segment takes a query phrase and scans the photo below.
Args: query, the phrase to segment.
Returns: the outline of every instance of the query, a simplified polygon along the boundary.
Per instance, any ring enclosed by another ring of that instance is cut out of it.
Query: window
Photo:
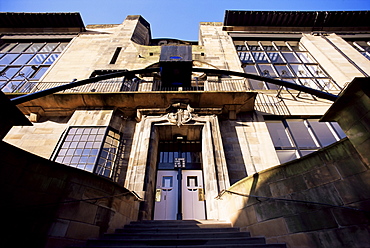
[[[357,41],[353,42],[349,42],[350,44],[364,56],[368,59],[370,60],[370,42],[368,41]]]
[[[68,42],[25,42],[21,43],[5,43],[0,48],[0,89],[4,92],[29,92],[29,91],[55,61],[68,44]]]
[[[277,153],[280,163],[284,163],[311,153],[318,149],[333,143],[345,137],[345,135],[337,123],[333,122],[318,122],[318,119],[286,119],[282,120],[267,120],[266,123],[268,129]]]
[[[183,141],[179,142],[173,141],[160,141],[159,148],[158,169],[173,169],[176,158],[185,158],[186,169],[199,169],[201,165],[201,141]]]
[[[296,41],[285,42],[279,41],[265,41],[261,42],[257,41],[245,41],[243,45],[236,45],[237,52],[246,73],[282,80],[320,90],[338,90],[339,88],[329,76],[324,71],[304,47]],[[249,80],[252,89],[279,89],[280,86],[255,80]]]
[[[63,139],[60,145],[54,160],[57,162],[70,166],[98,174],[107,177],[111,177],[113,171],[120,145],[120,134],[117,133],[105,127],[70,127]]]

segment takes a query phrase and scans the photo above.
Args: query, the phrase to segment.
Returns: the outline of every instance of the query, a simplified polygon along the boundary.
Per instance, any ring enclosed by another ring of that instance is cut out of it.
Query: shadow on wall
[[[237,132],[236,126],[241,125],[236,121],[232,121],[228,120],[226,121],[222,121],[220,127],[222,135],[222,140],[225,151],[225,158],[227,162],[228,172],[231,185],[232,184],[246,177],[247,177],[247,172],[245,166]]]
[[[222,211],[228,214],[230,219],[235,226],[241,227],[251,232],[252,236],[266,236],[268,243],[287,243],[288,247],[366,247],[370,242],[370,179],[369,165],[364,164],[361,158],[347,138],[300,159],[277,166],[244,179],[234,185],[221,196]]]
[[[111,232],[129,222],[137,220],[139,202],[134,194],[116,183],[88,172],[56,163],[32,154],[1,141],[0,146],[0,180],[1,186],[0,191],[2,198],[0,209],[3,214],[2,219],[3,228],[0,243],[0,247],[13,247],[16,243],[16,247],[63,247],[73,244],[80,244],[89,238],[97,238],[101,233]]]

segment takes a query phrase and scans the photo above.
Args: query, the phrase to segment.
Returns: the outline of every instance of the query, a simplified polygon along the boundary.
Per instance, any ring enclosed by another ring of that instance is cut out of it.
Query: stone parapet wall
[[[0,206],[3,215],[2,222],[4,226],[3,237],[0,242],[1,247],[10,247],[15,244],[19,247],[51,247],[55,248],[83,242],[89,238],[95,238],[106,232],[112,232],[126,224],[137,219],[139,203],[133,193],[121,186],[111,181],[88,172],[56,163],[37,156],[3,142],[0,142],[0,176],[2,200]]]
[[[361,158],[347,138],[301,159],[280,165],[248,177],[233,185],[228,191],[239,193],[224,193],[219,201],[221,212],[228,213],[229,219],[235,226],[241,227],[251,232],[252,236],[265,235],[269,243],[280,242],[287,243],[288,247],[363,247],[370,242],[369,214],[370,190],[370,177],[369,164],[363,163]],[[259,197],[246,197],[246,195],[261,196]],[[353,210],[355,209],[366,210],[366,211]],[[276,200],[276,198],[288,200]]]

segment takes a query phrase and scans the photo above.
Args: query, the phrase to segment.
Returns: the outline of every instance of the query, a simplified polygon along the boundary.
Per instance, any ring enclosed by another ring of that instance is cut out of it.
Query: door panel
[[[178,188],[177,171],[169,171],[161,170],[157,172],[157,179],[155,201],[154,215],[154,219],[159,220],[176,220],[177,209],[178,207]]]
[[[202,174],[202,170],[183,170],[182,175],[182,202],[183,218],[184,220],[189,219],[205,219],[204,191]]]

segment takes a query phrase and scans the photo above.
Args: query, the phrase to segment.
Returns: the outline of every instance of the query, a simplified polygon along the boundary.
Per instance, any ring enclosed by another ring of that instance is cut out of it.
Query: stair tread
[[[221,222],[210,220],[186,220],[184,221],[174,220],[164,221],[140,221],[132,222],[122,228],[116,229],[115,233],[106,234],[97,239],[92,239],[88,240],[85,247],[151,247],[164,248],[179,247],[226,248],[231,247],[286,248],[286,244],[266,244],[265,238],[260,236],[255,237],[251,237],[249,232],[243,232],[238,228],[234,227],[228,222]]]
[[[195,228],[197,227],[191,228],[178,228],[176,229],[167,227],[155,228],[147,228],[141,227],[143,228],[122,228],[116,229],[116,231],[121,232],[125,232],[127,231],[129,233],[138,232],[138,233],[146,231],[147,232],[166,232],[168,231],[173,232],[177,232],[181,233],[186,232],[200,232],[205,233],[210,232],[214,233],[215,232],[230,232],[228,233],[237,232],[241,232],[239,228]]]
[[[286,248],[286,244],[280,244],[274,243],[276,244],[233,244],[227,245],[229,244],[224,244],[216,245],[218,244],[206,245],[177,245],[173,246],[169,245],[159,246],[161,245],[156,246],[146,245],[140,245],[131,246],[131,247],[152,248],[175,248],[180,247],[205,248],[224,248],[245,247],[266,248]],[[82,246],[73,246],[73,248],[86,248],[85,246],[81,247]],[[102,246],[88,246],[91,247],[108,247],[104,245],[100,245]],[[121,246],[108,246],[111,247],[123,247]]]

